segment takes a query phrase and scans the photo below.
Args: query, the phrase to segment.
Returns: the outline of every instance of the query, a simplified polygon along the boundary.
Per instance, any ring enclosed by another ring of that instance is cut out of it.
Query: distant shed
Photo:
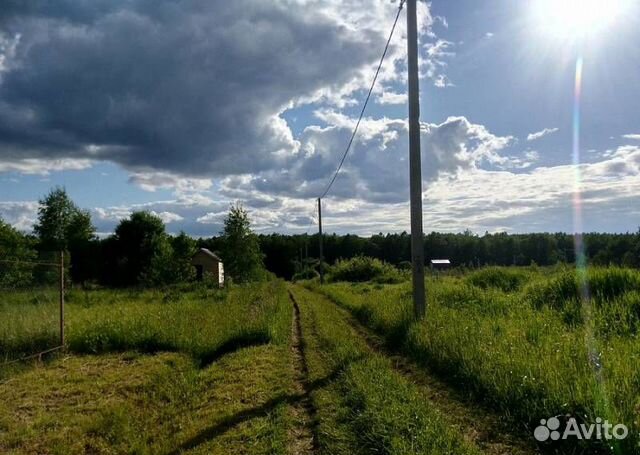
[[[192,265],[196,268],[196,277],[198,281],[202,281],[206,276],[210,279],[216,280],[221,288],[224,284],[224,268],[222,260],[214,253],[205,248],[200,248],[193,256],[191,260]]]
[[[451,265],[451,263],[449,259],[431,259],[430,261],[430,265],[432,269],[441,270],[448,269]]]

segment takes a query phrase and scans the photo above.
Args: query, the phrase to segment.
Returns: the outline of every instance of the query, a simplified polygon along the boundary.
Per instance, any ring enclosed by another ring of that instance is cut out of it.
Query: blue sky
[[[0,217],[28,232],[35,218],[37,202],[53,185],[64,185],[77,204],[90,210],[99,234],[110,234],[118,221],[135,210],[152,210],[164,219],[170,232],[184,231],[196,236],[217,235],[229,203],[243,201],[259,232],[305,232],[313,223],[314,198],[325,188],[346,144],[399,4],[386,0],[241,1],[215,5],[204,0],[162,1],[61,0],[54,3],[10,1],[0,14]],[[582,192],[585,231],[635,232],[640,224],[640,123],[637,104],[640,94],[639,8],[630,0],[612,0],[590,18],[582,11],[558,11],[549,0],[514,1],[509,0],[419,2],[424,219],[425,231],[573,231],[572,204],[574,190]],[[378,84],[353,149],[324,206],[327,231],[365,234],[408,229],[405,27],[403,12]],[[572,162],[575,62],[579,55],[584,61],[581,101],[580,166]],[[588,22],[589,32],[581,36],[559,33],[578,16]]]

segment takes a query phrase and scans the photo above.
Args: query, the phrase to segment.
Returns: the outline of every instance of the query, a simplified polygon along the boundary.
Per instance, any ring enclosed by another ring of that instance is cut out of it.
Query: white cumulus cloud
[[[560,130],[558,129],[560,128],[544,128],[543,130],[536,132],[528,134],[527,139],[527,141],[533,141],[554,133]]]

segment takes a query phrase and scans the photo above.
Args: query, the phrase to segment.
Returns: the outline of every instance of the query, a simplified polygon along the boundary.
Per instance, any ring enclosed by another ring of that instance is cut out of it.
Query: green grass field
[[[0,382],[0,453],[62,454],[75,453],[284,453],[288,444],[287,429],[295,425],[285,397],[292,393],[293,373],[289,360],[291,308],[283,283],[274,282],[224,291],[206,289],[159,291],[110,291],[72,292],[68,294],[67,317],[68,353],[43,364],[2,371]],[[4,358],[55,345],[57,341],[56,307],[41,294],[38,303],[26,292],[5,296],[0,312],[0,344]]]
[[[415,323],[411,320],[411,293],[409,284],[387,285],[338,283],[324,286],[311,286],[351,312],[363,323],[384,337],[388,345],[419,363],[458,388],[470,391],[476,399],[499,411],[517,425],[526,424],[531,431],[544,418],[569,414],[586,423],[596,422],[597,417],[629,426],[630,436],[623,441],[612,441],[608,444],[585,443],[587,450],[606,450],[610,444],[617,453],[638,453],[638,433],[640,429],[640,343],[637,338],[640,319],[640,272],[620,269],[591,269],[587,276],[590,300],[582,302],[579,281],[574,271],[567,269],[536,269],[490,268],[463,275],[435,277],[427,283],[429,307],[425,322]]]
[[[276,291],[276,284],[258,285],[226,291],[208,289],[204,287],[193,290],[176,288],[165,291],[70,291],[66,298],[66,341],[70,350],[76,353],[95,353],[135,350],[146,352],[175,351],[187,353],[199,362],[206,363],[223,353],[238,346],[284,340],[288,329],[288,306],[282,304],[282,290]],[[58,311],[57,298],[52,292],[38,291],[21,291],[4,297],[0,304],[0,311],[3,316],[0,326],[0,357],[9,358],[43,350],[58,344]]]
[[[25,454],[125,453],[156,454],[200,453],[275,454],[419,454],[638,453],[640,422],[640,345],[636,336],[640,325],[640,272],[621,269],[591,269],[586,276],[590,298],[583,301],[579,277],[569,268],[489,268],[471,272],[457,272],[428,278],[428,317],[418,324],[412,320],[410,284],[346,283],[289,285],[278,280],[223,290],[188,285],[160,290],[72,290],[67,294],[66,351],[38,360],[0,367],[0,453]],[[0,294],[0,360],[11,360],[57,345],[57,308],[55,292],[32,290]],[[629,426],[630,435],[622,441],[536,443],[532,434],[540,419],[570,414],[586,424],[598,417]]]

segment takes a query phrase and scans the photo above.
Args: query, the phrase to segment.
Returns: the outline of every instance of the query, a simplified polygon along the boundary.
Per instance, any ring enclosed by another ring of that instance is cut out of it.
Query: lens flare
[[[574,233],[582,233],[582,209],[580,189],[581,174],[580,171],[580,128],[582,76],[583,70],[583,57],[578,57],[576,62],[575,75],[574,95],[573,118],[573,123],[572,127],[573,135],[572,159],[574,167],[574,191],[573,195],[574,213]],[[578,261],[584,261],[584,257],[578,258],[578,249],[576,249],[576,263],[579,267],[586,265]],[[580,245],[583,245],[580,239]]]
[[[594,373],[597,386],[597,403],[593,403],[605,417],[610,415],[610,408],[606,383],[606,378],[603,372],[603,361],[595,334],[592,301],[590,293],[588,277],[588,267],[583,236],[584,229],[583,224],[583,210],[581,187],[580,146],[582,88],[584,60],[580,55],[576,60],[575,75],[572,135],[572,159],[574,171],[573,205],[574,243],[576,274],[581,306],[581,315],[585,330],[585,345],[589,363]],[[615,453],[619,453],[618,446],[612,446]]]
[[[587,327],[589,326],[591,311],[591,304],[588,283],[586,254],[583,239],[582,202],[581,187],[580,150],[581,106],[582,75],[583,73],[583,57],[578,57],[576,62],[575,75],[573,116],[573,126],[572,124],[573,137],[572,158],[574,173],[573,204],[573,222],[575,261],[578,282],[583,311],[583,315]]]
[[[575,75],[573,116],[573,126],[572,124],[573,137],[572,158],[574,173],[573,204],[573,223],[575,260],[577,276],[582,306],[586,327],[589,327],[591,312],[591,303],[588,284],[586,254],[583,239],[582,202],[581,187],[580,150],[581,106],[582,75],[583,73],[583,57],[578,57],[576,62]]]
[[[630,8],[631,0],[609,0],[605,2],[601,0],[534,0],[532,4],[534,15],[539,25],[547,35],[566,40],[581,40],[597,34],[609,27]]]

